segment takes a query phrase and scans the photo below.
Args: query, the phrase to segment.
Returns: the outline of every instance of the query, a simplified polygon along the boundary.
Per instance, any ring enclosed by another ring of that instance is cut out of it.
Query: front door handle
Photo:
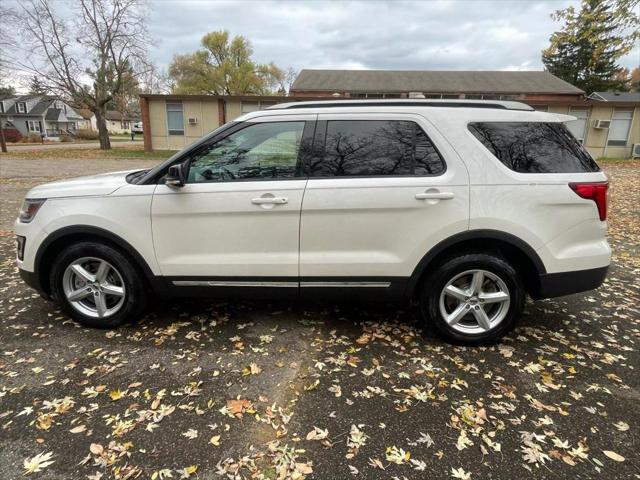
[[[451,192],[425,192],[423,193],[419,193],[415,194],[415,198],[419,200],[431,200],[429,199],[446,200],[453,199],[455,195]]]
[[[253,198],[251,201],[252,203],[257,205],[274,204],[287,204],[288,202],[288,198],[284,197],[256,197],[258,198]]]

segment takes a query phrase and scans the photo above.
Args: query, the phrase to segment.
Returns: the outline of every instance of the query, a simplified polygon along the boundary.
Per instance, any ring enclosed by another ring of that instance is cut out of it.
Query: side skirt
[[[302,278],[286,277],[160,277],[153,279],[153,288],[158,295],[173,297],[222,298],[329,298],[340,299],[363,298],[371,300],[387,300],[400,298],[404,296],[408,278],[394,277],[306,277]]]

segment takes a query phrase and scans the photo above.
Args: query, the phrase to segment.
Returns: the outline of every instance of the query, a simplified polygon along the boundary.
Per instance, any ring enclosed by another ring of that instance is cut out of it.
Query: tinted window
[[[505,165],[512,170],[522,173],[571,173],[599,171],[599,167],[578,141],[573,137],[564,124],[558,123],[516,122],[486,122],[469,124],[469,129],[478,140]]]
[[[291,178],[296,176],[297,160],[305,122],[267,122],[269,123],[254,124],[236,132],[215,143],[206,146],[191,156],[188,183],[212,182],[255,179],[270,179]]]
[[[416,123],[408,121],[353,121],[328,121],[327,126],[324,156],[311,162],[311,176],[320,177],[347,176],[425,175],[441,174],[445,169],[443,161],[432,143],[425,133]]]

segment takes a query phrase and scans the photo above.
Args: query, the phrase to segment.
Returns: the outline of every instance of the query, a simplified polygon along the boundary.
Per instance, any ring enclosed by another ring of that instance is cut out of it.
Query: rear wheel
[[[53,266],[51,276],[52,295],[66,312],[83,325],[100,328],[112,328],[137,318],[142,312],[146,304],[146,293],[143,279],[131,261],[117,250],[107,245],[91,242],[86,242],[73,245],[64,250],[56,259]]]
[[[485,253],[476,253],[452,258],[439,265],[422,285],[420,302],[423,315],[437,330],[442,336],[451,341],[471,345],[495,342],[511,330],[523,307],[525,295],[524,287],[515,269],[505,260],[497,255]]]

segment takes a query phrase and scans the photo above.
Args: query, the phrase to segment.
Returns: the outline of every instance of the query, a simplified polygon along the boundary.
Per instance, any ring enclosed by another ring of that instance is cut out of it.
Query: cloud
[[[198,48],[201,36],[206,32],[223,29],[246,36],[253,44],[255,58],[261,62],[274,62],[281,67],[308,68],[342,68],[490,70],[541,69],[540,51],[547,45],[550,34],[560,26],[549,17],[552,11],[577,2],[515,1],[483,1],[360,2],[315,1],[311,2],[239,1],[235,2],[161,1],[152,2],[149,23],[151,33],[158,41],[151,54],[159,64],[166,67],[174,54],[192,52]],[[633,66],[633,60],[628,58],[622,64]]]

